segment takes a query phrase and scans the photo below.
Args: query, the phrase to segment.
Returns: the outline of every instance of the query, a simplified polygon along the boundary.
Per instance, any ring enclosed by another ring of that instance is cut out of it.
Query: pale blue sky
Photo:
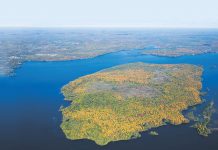
[[[80,26],[87,27],[85,26],[122,27],[122,26],[129,27],[202,27],[209,27],[218,28],[218,0],[0,0],[0,26],[18,26],[51,27],[59,27]]]

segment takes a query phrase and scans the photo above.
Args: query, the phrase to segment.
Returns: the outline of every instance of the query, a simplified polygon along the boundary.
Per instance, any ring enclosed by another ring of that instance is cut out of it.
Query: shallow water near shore
[[[180,150],[184,149],[189,150],[203,150],[207,149],[214,150],[218,149],[218,145],[217,141],[218,137],[218,132],[215,132],[207,138],[199,136],[195,130],[187,125],[181,125],[177,126],[169,125],[155,129],[159,134],[159,136],[151,136],[146,132],[143,133],[141,138],[125,141],[112,142],[107,145],[102,147],[97,145],[92,141],[86,140],[79,140],[73,141],[66,139],[60,127],[62,115],[59,109],[61,105],[67,106],[69,103],[65,101],[63,96],[60,92],[62,86],[75,79],[88,74],[94,73],[102,69],[108,68],[117,65],[135,62],[153,63],[162,64],[172,64],[185,63],[199,65],[203,66],[204,70],[203,77],[203,91],[209,89],[207,95],[203,97],[208,101],[213,100],[218,107],[218,54],[208,54],[192,56],[186,56],[175,58],[151,56],[149,55],[142,55],[140,50],[133,50],[131,51],[122,51],[108,54],[89,59],[57,62],[26,62],[19,68],[15,72],[16,75],[11,77],[0,77],[0,115],[1,119],[0,128],[0,148],[6,150],[17,150],[24,149],[39,150],[46,150],[50,149],[55,150],[84,150],[88,149],[90,150],[105,149],[109,150],[132,149],[140,150],[141,149],[157,150],[161,149],[165,150],[174,149]],[[213,119],[218,119],[218,115],[216,114]]]

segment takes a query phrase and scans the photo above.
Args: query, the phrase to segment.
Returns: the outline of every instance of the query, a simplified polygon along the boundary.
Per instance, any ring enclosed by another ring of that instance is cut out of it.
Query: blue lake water
[[[61,113],[59,109],[61,105],[68,105],[60,91],[61,87],[70,81],[82,76],[107,68],[117,65],[135,62],[156,63],[160,64],[165,63],[186,63],[198,65],[202,65],[204,68],[203,81],[203,91],[209,88],[208,94],[205,97],[208,101],[213,99],[218,107],[218,54],[209,54],[194,56],[188,56],[173,58],[149,56],[141,55],[139,50],[135,50],[131,51],[123,51],[104,55],[89,59],[60,62],[27,62],[15,71],[16,75],[12,77],[0,77],[0,119],[0,150],[51,150],[96,150],[100,149],[105,150],[118,150],[123,149],[130,150],[134,149],[141,150],[160,150],[158,149],[167,150],[173,149],[180,150],[206,150],[218,150],[218,131],[206,138],[199,136],[195,130],[187,125],[174,126],[170,125],[158,128],[159,136],[151,136],[144,132],[141,138],[125,141],[113,142],[103,147],[96,145],[93,141],[85,140],[80,140],[72,141],[66,139],[60,127],[61,121]],[[214,115],[214,119],[218,119],[218,115]]]

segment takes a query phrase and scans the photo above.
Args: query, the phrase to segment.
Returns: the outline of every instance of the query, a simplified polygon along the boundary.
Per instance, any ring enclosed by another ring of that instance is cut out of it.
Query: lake
[[[214,100],[218,107],[218,54],[208,54],[193,56],[184,56],[176,58],[160,57],[140,54],[141,50],[132,50],[130,51],[123,51],[102,55],[94,58],[70,61],[52,62],[26,62],[15,70],[15,76],[7,77],[0,77],[0,115],[1,119],[0,126],[0,148],[3,150],[58,150],[96,150],[100,149],[105,150],[118,150],[123,149],[130,150],[134,149],[141,150],[160,150],[158,149],[167,150],[171,149],[182,150],[206,150],[204,149],[214,150],[218,150],[218,132],[215,132],[206,138],[198,135],[195,129],[188,127],[191,125],[182,125],[176,126],[168,125],[157,129],[159,136],[151,136],[146,132],[143,133],[141,138],[125,141],[112,142],[107,145],[102,147],[97,145],[92,141],[86,140],[79,140],[73,141],[66,139],[64,134],[60,128],[61,121],[62,117],[59,109],[62,105],[67,106],[69,103],[65,101],[63,96],[60,92],[61,87],[73,80],[85,75],[97,72],[97,71],[117,65],[135,62],[139,62],[165,64],[169,64],[186,63],[198,65],[202,65],[204,68],[203,79],[203,91],[209,89],[208,93],[204,98],[207,100]],[[213,119],[218,119],[218,115],[216,114]]]

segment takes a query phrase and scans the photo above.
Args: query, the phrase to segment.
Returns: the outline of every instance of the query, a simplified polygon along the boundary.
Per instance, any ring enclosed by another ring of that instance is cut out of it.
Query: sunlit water
[[[61,105],[68,105],[60,91],[61,87],[70,81],[82,76],[107,68],[117,65],[135,62],[156,63],[160,64],[171,63],[169,64],[186,63],[204,66],[203,83],[203,91],[209,88],[208,94],[204,97],[208,100],[214,100],[217,106],[218,102],[218,54],[210,54],[194,56],[188,56],[173,58],[149,56],[141,55],[139,50],[135,50],[131,51],[123,51],[104,55],[94,58],[81,60],[60,62],[27,62],[15,71],[16,76],[10,77],[0,77],[0,84],[0,149],[3,150],[87,150],[105,149],[110,150],[119,150],[123,149],[130,150],[134,149],[141,150],[168,150],[172,149],[181,150],[206,150],[218,150],[218,131],[206,138],[199,136],[195,130],[187,125],[174,126],[170,125],[158,128],[159,136],[151,136],[146,132],[142,133],[142,137],[137,139],[126,141],[113,142],[103,147],[96,145],[93,141],[85,140],[79,140],[75,141],[67,140],[59,126],[61,123],[61,113],[59,109]],[[213,119],[218,119],[216,115]]]

